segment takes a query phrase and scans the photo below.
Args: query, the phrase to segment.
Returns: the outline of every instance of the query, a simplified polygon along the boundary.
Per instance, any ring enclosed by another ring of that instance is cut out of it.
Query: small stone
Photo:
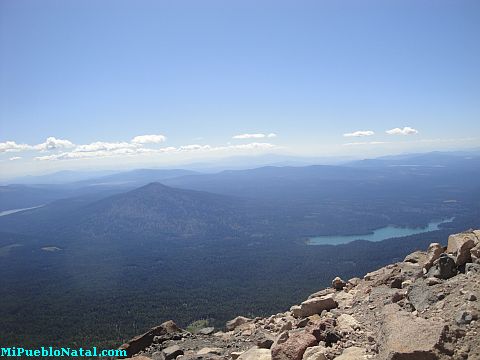
[[[260,348],[265,349],[270,349],[273,344],[275,340],[274,338],[271,334],[266,332],[261,332],[256,341],[256,345]]]
[[[335,277],[332,281],[332,286],[335,290],[339,291],[343,289],[346,285],[346,283],[339,277]]]
[[[441,284],[443,281],[441,279],[434,277],[430,277],[426,279],[426,284],[429,286],[438,285],[436,284]]]
[[[198,334],[205,335],[209,335],[213,334],[215,329],[213,328],[215,327],[206,327],[201,329],[196,333]]]
[[[456,323],[459,325],[465,325],[470,323],[474,320],[477,320],[478,316],[476,313],[477,312],[469,311],[462,311],[457,315],[456,319]]]
[[[480,274],[480,263],[467,263],[465,266],[465,273],[468,274]]]
[[[232,359],[233,360],[235,360],[239,358],[239,356],[243,354],[243,352],[239,352],[235,351],[237,352],[232,352],[230,355]]]
[[[176,359],[177,356],[182,355],[184,354],[183,349],[182,351],[178,345],[172,345],[162,350],[162,355],[164,356],[165,360],[171,360]]]
[[[222,349],[220,348],[215,348],[205,347],[201,349],[195,354],[201,356],[209,354],[221,355],[222,353]]]
[[[466,299],[469,301],[475,301],[477,300],[477,296],[472,292],[468,292],[470,293],[467,293]]]
[[[405,294],[399,292],[395,292],[392,296],[392,299],[391,299],[393,303],[396,303],[403,299],[405,296]]]

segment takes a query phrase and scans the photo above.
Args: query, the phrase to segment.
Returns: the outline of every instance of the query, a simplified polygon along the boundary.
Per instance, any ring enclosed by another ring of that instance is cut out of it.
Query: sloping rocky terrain
[[[437,243],[432,243],[426,251],[417,251],[407,256],[403,262],[392,264],[365,275],[363,279],[355,278],[345,281],[336,277],[332,282],[332,287],[316,292],[299,305],[295,305],[288,311],[265,318],[248,319],[240,316],[228,322],[222,332],[211,328],[204,328],[193,334],[177,327],[172,320],[153,328],[122,345],[129,357],[139,360],[222,360],[227,359],[250,360],[317,360],[380,359],[403,360],[457,359],[480,360],[480,248],[480,230],[469,230],[462,233],[450,235],[446,249]]]

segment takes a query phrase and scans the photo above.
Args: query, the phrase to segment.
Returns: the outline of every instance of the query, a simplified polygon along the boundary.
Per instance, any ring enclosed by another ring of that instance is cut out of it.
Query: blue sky
[[[62,169],[113,167],[128,164],[164,165],[215,157],[273,152],[311,156],[334,155],[372,156],[392,153],[473,147],[480,145],[480,113],[480,2],[452,0],[351,1],[94,1],[2,0],[0,7],[0,172],[12,175]],[[133,142],[135,136],[152,135]],[[234,137],[242,134],[264,134],[254,136]],[[385,131],[400,128],[389,135]]]

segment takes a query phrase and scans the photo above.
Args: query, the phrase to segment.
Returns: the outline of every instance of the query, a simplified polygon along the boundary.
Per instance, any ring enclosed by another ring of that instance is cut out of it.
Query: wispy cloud
[[[13,161],[22,159],[22,157],[17,156],[9,158],[10,161]]]
[[[277,134],[273,133],[263,134],[265,133],[244,133],[246,134],[241,134],[233,136],[232,138],[235,139],[250,139],[269,138],[273,138],[277,137]]]
[[[391,142],[377,141],[373,141],[371,142],[358,142],[346,143],[342,145],[345,146],[351,146],[368,145],[375,145],[388,144]]]
[[[163,135],[159,134],[155,135],[153,134],[151,135],[145,135],[135,136],[131,141],[132,143],[141,144],[154,144],[161,143],[166,141],[166,137]]]
[[[386,131],[387,134],[392,135],[411,135],[418,134],[418,130],[415,129],[407,126],[408,127],[400,128],[394,128]]]
[[[59,160],[86,159],[125,156],[150,155],[161,154],[189,153],[231,151],[237,150],[242,151],[264,151],[277,148],[279,148],[273,144],[269,143],[255,143],[237,145],[219,146],[203,145],[193,144],[176,147],[165,147],[156,149],[140,147],[116,147],[104,148],[90,147],[91,151],[79,151],[76,149],[72,151],[52,155],[35,157],[36,160],[44,161]]]
[[[123,149],[136,149],[141,145],[125,142],[103,142],[100,141],[89,144],[77,146],[72,152],[85,152],[106,151],[113,151]]]
[[[368,130],[359,130],[361,131],[350,132],[352,133],[346,133],[342,135],[345,137],[360,137],[371,136],[375,134],[374,131]]]

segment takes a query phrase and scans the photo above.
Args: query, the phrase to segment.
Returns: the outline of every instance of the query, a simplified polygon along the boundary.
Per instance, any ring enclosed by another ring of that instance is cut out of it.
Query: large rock
[[[273,345],[271,350],[272,360],[301,360],[307,348],[317,345],[317,340],[315,336],[305,331],[298,331],[294,332],[289,332],[287,340],[279,344],[278,342]]]
[[[345,349],[340,356],[336,357],[335,356],[335,360],[356,360],[365,359],[365,353],[366,355],[365,349],[364,349],[357,347],[351,347],[346,349]]]
[[[235,328],[248,322],[252,319],[241,316],[239,316],[231,320],[226,323],[226,329],[227,331],[231,331],[235,329]]]
[[[267,349],[251,348],[238,357],[237,360],[271,360],[272,358],[270,351],[270,350]]]
[[[300,304],[300,306],[295,306],[291,308],[292,314],[295,317],[307,317],[316,314],[320,314],[324,310],[329,310],[337,307],[337,303],[334,299],[334,294],[330,294],[320,297],[312,298],[305,301]]]
[[[471,262],[471,257],[470,250],[478,243],[478,239],[473,231],[469,231],[451,235],[450,235],[448,239],[447,253],[453,254],[456,258],[456,265],[459,266],[463,265],[468,262]]]
[[[302,358],[302,360],[327,360],[326,356],[325,355],[326,350],[324,346],[318,345],[319,346],[315,346],[307,348]]]
[[[384,307],[384,317],[381,323],[380,332],[380,358],[392,360],[432,360],[437,359],[436,350],[440,345],[444,334],[447,328],[445,324],[437,320],[430,320],[415,316],[410,313],[403,311],[395,304],[391,304]]]
[[[152,328],[145,333],[137,336],[133,338],[119,347],[119,350],[125,350],[127,357],[131,357],[136,354],[143,350],[152,344],[154,337],[159,336],[163,336],[169,334],[181,332],[181,330],[173,321],[169,320],[170,321],[165,322],[158,326]]]

